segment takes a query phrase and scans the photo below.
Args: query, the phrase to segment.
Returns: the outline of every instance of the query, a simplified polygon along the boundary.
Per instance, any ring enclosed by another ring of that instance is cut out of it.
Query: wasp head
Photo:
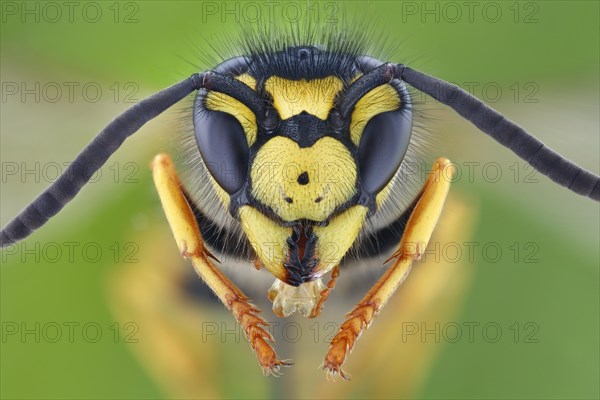
[[[313,47],[292,47],[282,51],[237,58],[227,61],[215,70],[244,83],[254,94],[250,101],[244,93],[230,95],[206,90],[199,92],[195,107],[195,136],[202,158],[231,214],[240,221],[244,232],[261,263],[280,280],[294,286],[318,279],[338,264],[350,249],[363,228],[368,217],[376,212],[378,196],[385,196],[386,187],[397,172],[406,152],[412,127],[412,115],[409,96],[402,82],[396,79],[367,92],[348,103],[347,92],[353,84],[360,85],[359,77],[382,63],[367,57],[323,51]]]

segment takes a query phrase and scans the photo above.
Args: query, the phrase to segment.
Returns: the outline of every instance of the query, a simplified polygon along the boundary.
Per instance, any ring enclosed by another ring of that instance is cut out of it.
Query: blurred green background
[[[479,219],[471,240],[503,249],[498,262],[475,252],[474,278],[453,321],[459,324],[495,322],[504,330],[497,344],[480,338],[441,343],[415,398],[599,398],[599,388],[599,274],[600,212],[598,204],[562,189],[537,174],[531,183],[524,163],[445,108],[428,100],[423,106],[429,131],[436,136],[433,154],[449,157],[465,169],[469,162],[475,163],[472,182],[461,178],[453,189],[469,198]],[[257,8],[261,13],[260,24],[271,15],[281,22],[285,3],[249,3],[180,1],[112,2],[75,2],[71,10],[61,2],[3,2],[0,47],[2,94],[0,125],[2,171],[0,221],[3,225],[48,184],[62,164],[70,161],[107,122],[138,100],[205,67],[223,45],[222,34],[235,35],[237,22],[254,22]],[[159,384],[136,359],[123,337],[130,333],[109,309],[110,278],[130,254],[137,260],[150,248],[138,239],[157,223],[166,228],[147,168],[153,154],[170,148],[177,138],[180,115],[172,110],[141,129],[108,163],[98,180],[84,189],[76,201],[21,246],[2,252],[0,283],[2,338],[0,345],[0,394],[2,398],[168,398]],[[489,2],[398,2],[351,2],[296,2],[286,17],[294,19],[297,11],[317,19],[350,24],[358,17],[370,21],[388,38],[390,61],[407,63],[446,80],[475,87],[474,92],[556,150],[595,173],[599,173],[599,74],[600,68],[599,3],[591,1]],[[214,383],[220,396],[251,397],[268,395],[268,382],[252,359],[244,356],[234,370],[245,377],[235,381],[231,368],[222,372],[228,379]],[[368,383],[355,375],[350,397],[368,396]],[[491,161],[499,165],[502,176],[488,175],[482,168]],[[61,324],[63,337],[51,344],[53,324]],[[74,340],[69,340],[64,323],[74,322]],[[23,326],[42,335],[38,343],[35,332],[22,337]],[[69,257],[64,243],[78,243]],[[394,397],[393,381],[384,397]],[[523,338],[532,332],[536,343],[529,343]],[[92,324],[88,333],[81,332],[86,322]],[[97,326],[103,331],[94,343]]]

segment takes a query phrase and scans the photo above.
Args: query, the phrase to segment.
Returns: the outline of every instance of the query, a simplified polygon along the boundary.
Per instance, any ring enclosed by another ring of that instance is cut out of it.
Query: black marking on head
[[[299,114],[289,118],[281,122],[279,130],[277,134],[281,136],[287,137],[296,142],[299,146],[304,148],[312,146],[315,142],[325,136],[333,135],[333,133],[326,122],[304,111]]]
[[[315,48],[313,47],[298,47],[297,50],[298,57],[300,61],[304,61],[310,57],[311,57],[312,53],[312,51],[311,50]]]
[[[281,122],[278,114],[276,110],[271,107],[267,107],[265,111],[265,116],[261,122],[260,126],[265,133],[270,134],[274,134],[279,127]]]
[[[308,172],[304,171],[298,176],[297,180],[298,184],[303,185],[307,185],[310,181],[309,177]]]
[[[250,61],[248,72],[259,81],[263,81],[272,76],[279,76],[286,79],[296,80],[303,79],[307,80],[335,76],[347,81],[354,77],[358,71],[356,67],[356,55],[352,52],[341,52],[324,50],[310,46],[290,46],[284,50],[276,51],[271,51],[267,53],[253,53],[248,57]]]

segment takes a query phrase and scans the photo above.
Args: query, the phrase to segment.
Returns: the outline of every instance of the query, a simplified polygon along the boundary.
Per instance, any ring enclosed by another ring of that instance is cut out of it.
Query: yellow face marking
[[[254,90],[256,90],[256,87],[257,83],[255,79],[253,77],[246,73],[245,73],[235,78],[237,79],[244,83],[248,86],[252,88]]]
[[[255,198],[265,205],[270,206],[279,217],[286,221],[305,219],[316,221],[324,221],[329,217],[335,208],[348,200],[354,195],[357,176],[357,169],[351,154],[343,144],[330,137],[323,137],[310,147],[301,149],[295,141],[285,137],[275,137],[262,146],[257,155],[251,168],[252,192]],[[306,180],[298,178],[306,172]]]
[[[243,128],[247,138],[248,144],[250,146],[255,142],[257,134],[257,124],[255,115],[248,107],[230,96],[214,91],[209,91],[206,97],[205,105],[209,110],[225,112],[233,116],[239,121]],[[247,74],[242,74],[236,78],[254,90],[256,90],[256,80]]]
[[[253,207],[247,206],[242,206],[239,210],[239,215],[242,223],[242,227],[248,238],[255,252],[266,268],[276,277],[281,280],[285,280],[285,270],[283,263],[287,255],[287,240],[292,234],[292,228],[288,227],[283,227],[267,217]]]
[[[239,211],[243,228],[256,254],[267,270],[280,280],[284,281],[286,277],[286,271],[283,264],[286,259],[288,251],[287,240],[292,234],[292,228],[281,226],[251,206],[242,206]],[[316,280],[324,275],[339,263],[353,244],[363,227],[368,211],[365,206],[353,206],[331,220],[327,226],[321,227],[315,226],[313,230],[317,238],[316,257],[320,262],[313,271]]]
[[[382,85],[370,91],[357,102],[354,110],[351,116],[350,130],[351,138],[354,144],[358,146],[363,131],[366,125],[371,118],[378,114],[399,109],[400,105],[400,98],[396,90],[391,85]]]
[[[321,119],[325,120],[333,105],[334,97],[343,89],[343,83],[339,78],[332,76],[320,79],[304,80],[289,80],[276,76],[268,78],[265,82],[265,89],[273,98],[273,103],[282,120],[287,119],[304,111]]]
[[[320,262],[318,266],[313,272],[319,277],[325,274],[340,262],[352,245],[363,227],[368,211],[366,207],[357,205],[350,208],[332,219],[328,225],[323,227],[314,227],[313,230],[317,237],[317,257]]]
[[[376,115],[385,112],[397,110],[401,105],[400,97],[395,89],[389,85],[382,85],[370,91],[358,101],[351,116],[350,131],[352,142],[358,146],[364,129],[369,120]],[[377,194],[376,199],[377,205],[380,206],[387,198],[393,184],[393,179]],[[360,75],[357,75],[353,80],[359,79]]]

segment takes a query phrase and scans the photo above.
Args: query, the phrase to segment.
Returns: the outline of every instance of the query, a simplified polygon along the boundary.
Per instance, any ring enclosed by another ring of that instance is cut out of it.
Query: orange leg
[[[340,274],[339,269],[339,265],[337,265],[333,268],[331,278],[328,283],[326,288],[320,292],[320,297],[317,303],[311,312],[308,318],[314,318],[320,315],[323,306],[325,302],[328,298],[331,291],[335,286],[336,281]]]
[[[252,347],[265,374],[277,374],[281,366],[291,365],[286,361],[279,360],[274,350],[268,343],[275,341],[265,328],[270,324],[257,315],[260,311],[252,305],[242,291],[238,288],[211,262],[210,258],[214,258],[205,248],[196,219],[186,199],[181,190],[179,180],[170,157],[164,154],[159,154],[154,159],[152,165],[154,181],[165,213],[174,235],[178,246],[183,256],[191,259],[194,268],[198,274],[233,315],[242,328]]]
[[[414,261],[419,259],[426,248],[442,210],[450,185],[450,180],[454,173],[454,168],[447,159],[440,158],[436,161],[420,195],[419,201],[409,219],[398,249],[390,259],[395,259],[394,263],[347,316],[345,321],[332,341],[324,362],[324,369],[329,376],[338,374],[347,381],[350,377],[342,370],[342,366],[360,336],[372,322],[377,314],[407,276]]]

